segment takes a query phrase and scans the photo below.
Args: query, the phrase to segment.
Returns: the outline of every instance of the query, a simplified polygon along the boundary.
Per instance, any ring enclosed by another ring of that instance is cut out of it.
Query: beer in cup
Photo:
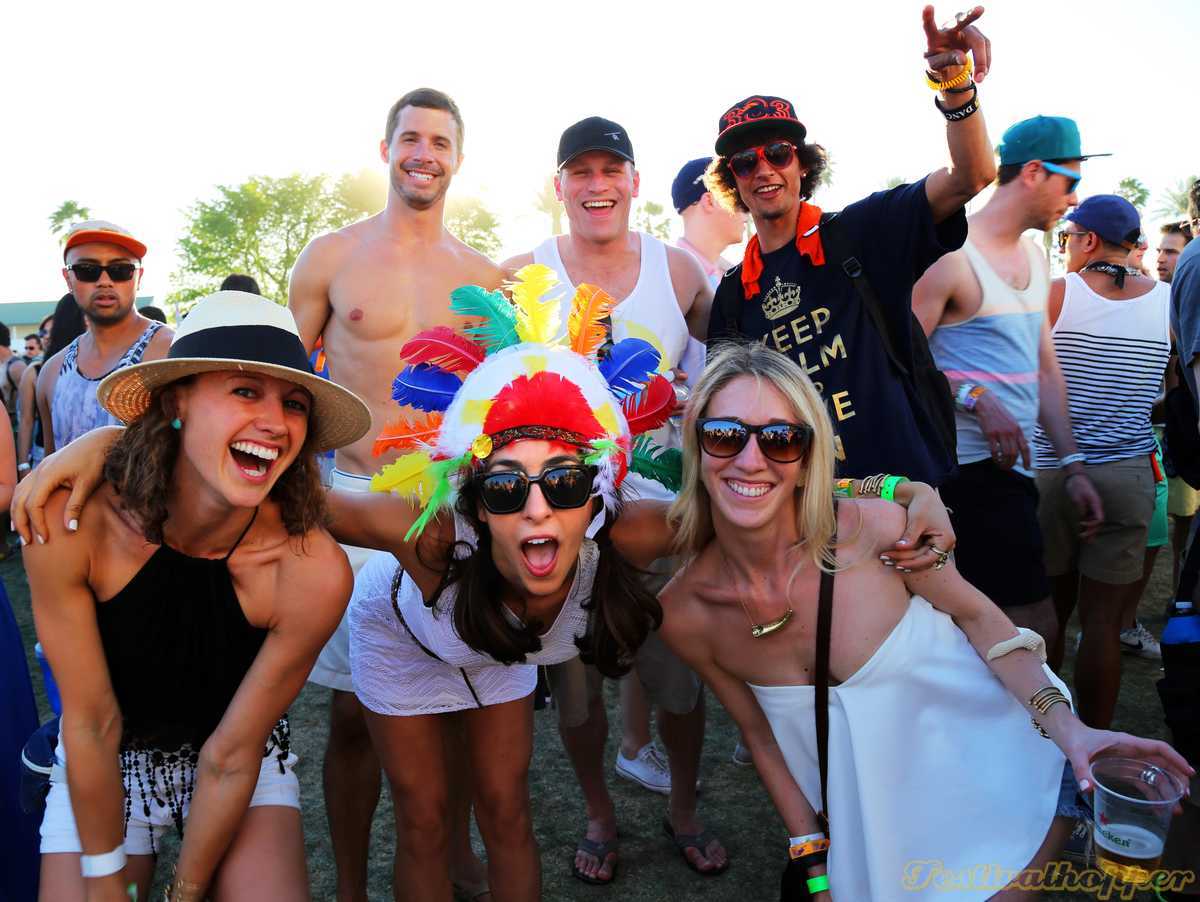
[[[1113,757],[1099,759],[1091,766],[1095,784],[1094,805],[1094,840],[1099,868],[1123,883],[1146,884],[1159,865],[1174,807],[1183,795],[1183,788],[1173,776],[1155,765],[1133,759]]]

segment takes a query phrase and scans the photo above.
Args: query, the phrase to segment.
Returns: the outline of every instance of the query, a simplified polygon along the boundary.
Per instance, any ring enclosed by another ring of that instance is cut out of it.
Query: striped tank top
[[[966,321],[938,326],[928,340],[937,365],[952,382],[972,382],[988,388],[1031,440],[1037,424],[1038,410],[1039,343],[1050,283],[1040,251],[1025,238],[1020,243],[1028,258],[1030,277],[1027,287],[1018,291],[1001,278],[968,238],[962,249],[980,287],[982,300],[979,310]],[[956,410],[958,462],[963,465],[991,458],[990,446],[975,415]],[[1018,460],[1013,469],[1032,477]]]
[[[66,348],[51,402],[51,414],[55,448],[60,449],[91,429],[105,425],[120,425],[121,421],[111,415],[98,402],[96,394],[100,382],[108,373],[91,380],[77,369],[80,335]],[[143,333],[127,350],[110,373],[141,362],[145,349],[162,326],[158,321],[150,321]]]
[[[1063,307],[1051,334],[1067,386],[1068,403],[1074,439],[1090,466],[1154,453],[1156,445],[1150,422],[1150,410],[1157,396],[1170,351],[1169,311],[1170,287],[1159,281],[1148,293],[1130,300],[1110,300],[1092,291],[1077,273],[1066,275]],[[1039,470],[1058,467],[1058,456],[1040,425],[1034,439],[1035,464]]]

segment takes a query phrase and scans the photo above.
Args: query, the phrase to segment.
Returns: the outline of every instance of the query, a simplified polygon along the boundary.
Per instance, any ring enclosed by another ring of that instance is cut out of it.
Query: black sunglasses
[[[718,458],[731,458],[740,453],[746,446],[752,433],[756,435],[759,449],[765,457],[779,463],[790,463],[800,460],[810,447],[814,431],[810,425],[801,423],[772,423],[757,425],[747,424],[736,418],[707,418],[696,423],[700,447],[705,453]]]
[[[1065,253],[1067,246],[1070,237],[1077,236],[1081,236],[1089,234],[1087,231],[1072,231],[1064,229],[1059,231],[1057,236],[1058,242],[1058,249],[1060,253]]]
[[[113,282],[126,282],[131,280],[138,269],[138,265],[127,262],[116,262],[105,264],[86,262],[80,262],[65,267],[74,274],[77,280],[87,283],[94,283],[100,280],[101,274],[106,272]]]
[[[785,141],[778,141],[761,146],[749,148],[733,154],[728,158],[728,164],[732,172],[738,177],[745,178],[751,175],[757,167],[759,159],[765,159],[770,166],[777,170],[785,169],[792,161],[795,151],[795,145]]]
[[[559,509],[575,509],[583,506],[590,500],[596,471],[593,467],[571,466],[555,466],[532,478],[520,471],[502,471],[486,473],[475,478],[483,505],[491,514],[511,514],[522,510],[527,500],[532,485],[539,485],[544,498],[550,506]]]

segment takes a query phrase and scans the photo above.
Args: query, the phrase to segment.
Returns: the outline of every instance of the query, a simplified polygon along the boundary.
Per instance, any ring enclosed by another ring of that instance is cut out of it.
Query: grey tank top
[[[83,376],[78,369],[79,335],[66,349],[51,401],[51,415],[55,448],[61,448],[93,428],[105,425],[118,425],[122,422],[114,417],[99,404],[96,396],[99,383],[109,372],[93,380]],[[141,362],[145,349],[162,326],[159,322],[151,321],[143,333],[127,350],[110,373]]]

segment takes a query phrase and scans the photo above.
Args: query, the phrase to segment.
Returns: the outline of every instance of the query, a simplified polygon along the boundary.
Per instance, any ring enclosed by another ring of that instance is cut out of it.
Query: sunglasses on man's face
[[[746,149],[733,154],[727,160],[731,170],[737,177],[744,178],[749,177],[757,168],[760,159],[764,159],[773,169],[782,170],[792,163],[796,148],[791,142],[779,141]]]
[[[68,265],[67,269],[72,272],[78,281],[86,283],[94,283],[99,281],[102,273],[107,273],[112,282],[127,282],[133,278],[138,269],[138,265],[127,262],[116,262],[104,264],[85,262]]]
[[[1065,177],[1067,180],[1066,195],[1074,194],[1080,183],[1082,178],[1080,173],[1062,166],[1043,161],[1041,163],[1042,168],[1048,172]]]
[[[521,471],[494,471],[475,477],[483,505],[491,514],[510,514],[524,509],[532,485],[538,485],[546,501],[551,507],[559,509],[576,509],[586,505],[591,497],[596,470],[590,467],[568,465],[549,468],[536,477],[530,477]]]
[[[717,458],[733,458],[747,446],[751,434],[755,434],[760,452],[770,460],[780,463],[790,463],[800,460],[810,447],[813,435],[812,426],[802,423],[772,423],[756,425],[747,424],[736,418],[708,418],[697,422],[697,432],[700,446],[704,453]]]
[[[1058,241],[1058,247],[1059,253],[1065,253],[1070,237],[1081,236],[1089,234],[1087,231],[1073,231],[1064,229],[1059,232],[1057,237]]]

